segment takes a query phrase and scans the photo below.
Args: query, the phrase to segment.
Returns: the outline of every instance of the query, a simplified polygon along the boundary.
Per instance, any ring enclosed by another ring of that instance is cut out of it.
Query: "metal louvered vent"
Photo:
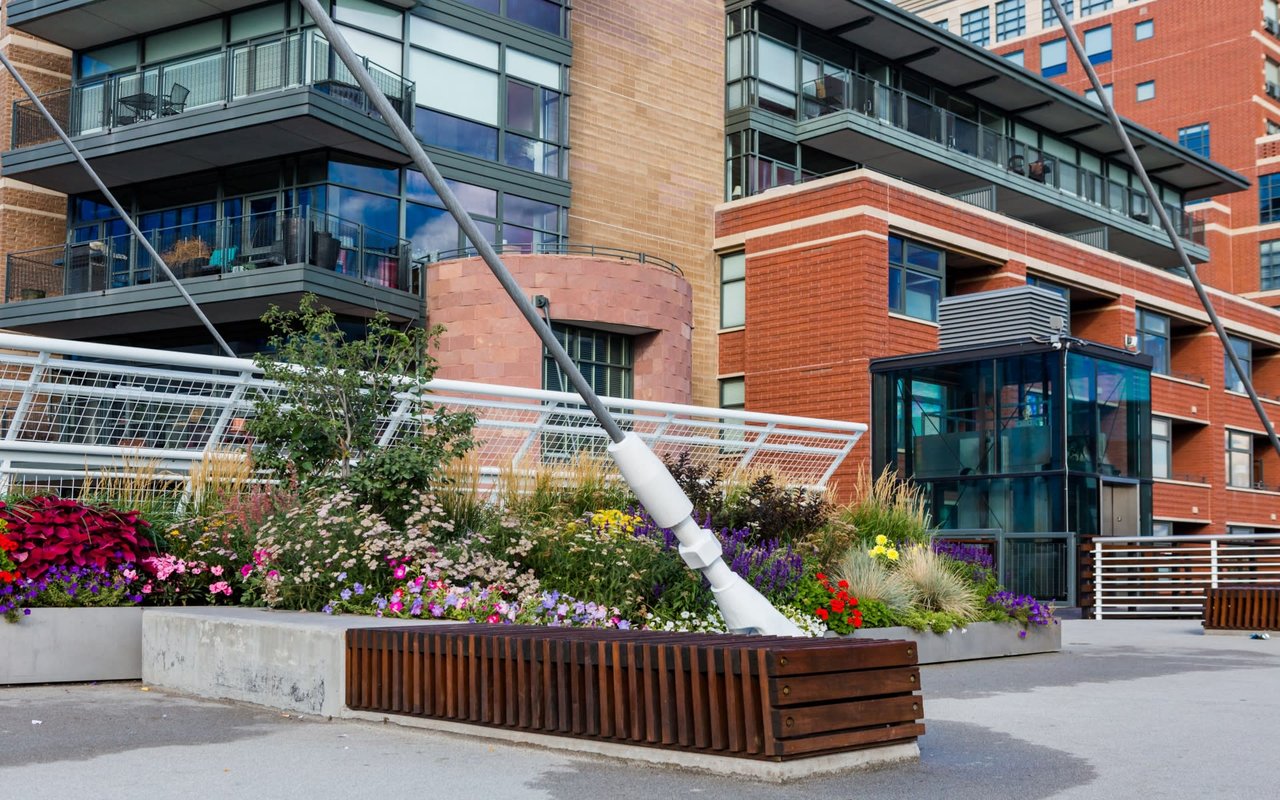
[[[1065,298],[1044,289],[1028,285],[1008,289],[947,297],[939,303],[939,345],[941,349],[966,348],[1038,340],[1042,342],[1053,335],[1064,331],[1069,312]]]

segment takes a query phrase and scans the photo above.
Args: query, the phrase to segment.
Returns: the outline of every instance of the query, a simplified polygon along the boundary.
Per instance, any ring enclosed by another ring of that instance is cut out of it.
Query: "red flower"
[[[815,615],[826,622],[829,616],[828,610],[821,608],[815,610]]]
[[[855,627],[861,627],[863,623],[862,615],[860,611],[854,611],[851,624]]]
[[[824,584],[828,583],[828,579],[826,575],[822,573],[816,573],[816,579],[820,582]]]
[[[838,598],[831,601],[830,605],[831,611],[839,614],[843,612],[846,604]]]
[[[840,580],[837,584],[839,588],[847,590],[849,588],[849,584],[847,580]]]

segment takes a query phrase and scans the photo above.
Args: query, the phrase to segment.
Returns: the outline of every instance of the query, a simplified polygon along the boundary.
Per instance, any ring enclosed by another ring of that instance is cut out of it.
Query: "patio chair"
[[[189,89],[181,84],[175,82],[172,86],[169,94],[162,98],[161,107],[161,116],[167,116],[176,115],[182,112],[185,108],[186,102],[190,93]]]

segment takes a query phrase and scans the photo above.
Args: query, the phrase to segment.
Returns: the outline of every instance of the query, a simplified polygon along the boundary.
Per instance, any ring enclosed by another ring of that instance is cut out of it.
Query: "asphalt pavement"
[[[31,800],[290,798],[355,800],[392,797],[503,800],[550,798],[721,798],[728,800],[811,798],[944,798],[950,800],[1065,798],[1270,798],[1280,795],[1280,637],[1204,636],[1195,621],[1063,621],[1063,653],[923,667],[926,726],[919,763],[819,778],[779,786],[375,723],[324,720],[234,703],[191,699],[132,682],[0,688],[0,800]]]

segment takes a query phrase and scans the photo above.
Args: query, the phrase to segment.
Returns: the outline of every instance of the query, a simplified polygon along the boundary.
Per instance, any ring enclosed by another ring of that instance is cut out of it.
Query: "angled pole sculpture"
[[[32,103],[101,193],[141,246],[164,274],[226,355],[233,358],[237,356],[159,254],[85,159],[83,155],[10,61],[4,52],[0,49],[0,62],[12,76]]]
[[[673,530],[680,543],[679,552],[687,564],[705,575],[730,632],[776,635],[801,635],[800,629],[733,571],[723,559],[721,545],[710,531],[700,527],[691,517],[693,506],[662,462],[635,433],[624,433],[520,287],[454,194],[411,131],[370,76],[362,62],[317,0],[300,0],[302,4],[414,162],[482,258],[611,439],[608,450],[637,498],[659,526]]]
[[[1185,274],[1190,281],[1224,348],[1225,356],[1236,372],[1275,451],[1280,455],[1280,440],[1253,386],[1251,376],[1244,369],[1215,310],[1205,289],[1187,255],[1171,219],[1135,150],[1133,144],[1100,80],[1068,15],[1064,11],[1061,0],[1049,0],[1076,57],[1081,64],[1125,152],[1147,195],[1149,204],[1155,211],[1179,258]]]

